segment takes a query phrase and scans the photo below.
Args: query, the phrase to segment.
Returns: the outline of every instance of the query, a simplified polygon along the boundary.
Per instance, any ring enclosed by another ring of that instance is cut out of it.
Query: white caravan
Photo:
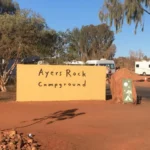
[[[69,62],[64,62],[64,64],[69,65],[82,65],[86,64],[82,61],[78,61],[74,60]]]
[[[103,59],[99,60],[90,60],[86,61],[86,65],[95,66],[104,66],[109,67],[109,68],[111,71],[111,73],[115,73],[116,69],[115,67],[115,63],[114,60],[110,60]]]
[[[145,75],[150,75],[150,61],[136,61],[135,64],[135,72],[136,74]]]

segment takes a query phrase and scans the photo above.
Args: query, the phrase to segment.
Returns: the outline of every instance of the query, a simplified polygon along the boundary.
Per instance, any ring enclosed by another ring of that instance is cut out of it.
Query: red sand
[[[146,87],[150,87],[150,82],[134,82],[135,84],[135,86]]]
[[[60,121],[50,118],[27,127],[23,127],[17,130],[21,132],[35,134],[37,138],[43,146],[42,147],[43,150],[150,150],[150,121],[149,117],[150,111],[150,103],[147,101],[143,101],[141,105],[134,105],[130,104],[126,105],[116,104],[111,104],[108,100],[107,102],[97,101],[88,101],[84,102],[74,101],[72,102],[28,102],[24,103],[12,102],[4,102],[0,103],[0,129],[15,128],[13,127],[28,125],[33,123],[33,119],[50,115],[56,111],[72,109],[77,108],[78,110],[71,114],[75,114],[84,112],[85,114],[80,115],[76,116],[71,119],[62,120]],[[49,122],[53,120],[54,122],[50,124],[45,123]]]
[[[17,130],[26,134],[31,133],[37,135],[35,136],[41,144],[43,150],[150,150],[150,121],[149,117],[150,111],[150,101],[143,100],[141,105],[135,105],[129,104],[125,105],[121,104],[115,104],[110,101],[87,101],[53,102],[28,102],[24,103],[12,102],[0,102],[0,130],[9,128],[22,127],[17,129]],[[74,109],[78,109],[77,111],[73,110],[67,115],[63,114],[61,118],[63,120],[57,120],[58,118],[54,113],[53,117],[57,117],[57,118],[52,118],[51,115],[55,112],[62,110]],[[137,82],[135,86],[141,86],[150,87],[150,82]],[[1,100],[3,99],[7,100],[8,95],[5,93],[1,93]],[[11,93],[7,93],[12,97],[16,96]],[[31,121],[36,118],[42,118],[39,120]],[[44,119],[45,116],[49,116]],[[74,115],[79,114],[76,116]]]

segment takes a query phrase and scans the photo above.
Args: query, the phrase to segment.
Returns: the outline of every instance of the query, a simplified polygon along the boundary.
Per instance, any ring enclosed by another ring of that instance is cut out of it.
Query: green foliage
[[[68,46],[67,49],[67,59],[68,61],[81,59],[80,44],[80,30],[78,28],[74,28],[72,31],[68,30],[66,31],[67,37]]]
[[[82,60],[93,59],[98,59],[102,58],[105,54],[105,53],[112,44],[114,40],[114,34],[109,28],[106,24],[100,24],[102,25],[93,26],[95,25],[84,26],[81,28],[80,33],[80,37],[78,43],[79,48],[82,58]]]
[[[114,58],[116,51],[116,46],[117,45],[113,44],[105,51],[104,56],[106,59],[110,59],[110,60]]]
[[[38,42],[39,40],[37,47],[38,45],[38,51],[39,55],[44,56],[42,57],[50,56],[48,57],[53,57],[55,53],[55,51],[53,47],[56,45],[57,35],[56,31],[48,29],[46,29],[42,30],[39,34],[40,34],[38,38],[39,38]]]
[[[86,26],[82,27],[81,32],[81,51],[87,58],[88,59],[100,59],[104,54],[106,50],[110,47],[114,40],[114,34],[109,28],[106,24],[101,24],[103,25],[93,26],[94,25]]]
[[[77,40],[75,34],[74,36],[74,32],[67,29],[65,32],[61,32],[61,31],[56,33],[55,40],[55,42],[53,46],[52,45],[53,52],[54,50],[53,56],[53,60],[52,58],[51,63],[54,63],[59,64],[64,62],[65,61],[70,61],[76,59],[78,59],[79,56],[77,51],[78,51],[75,44],[76,44],[75,41]]]
[[[143,19],[144,13],[150,14],[150,12],[148,11],[150,7],[150,0],[105,0],[104,4],[99,14],[100,20],[107,23],[111,26],[114,25],[116,29],[116,32],[119,32],[121,29],[123,25],[125,18],[126,20],[126,22],[130,25],[133,21],[135,24],[135,34],[137,29],[137,28],[140,23],[142,31],[144,30],[144,21]]]
[[[56,43],[55,43],[53,48],[54,52],[54,56],[58,58],[59,57],[60,58],[61,57],[64,61],[65,57],[65,53],[67,41],[67,33],[65,32],[58,32],[56,35]]]
[[[98,59],[104,56],[107,58],[114,57],[116,49],[112,44],[114,40],[114,34],[106,24],[95,26],[94,25],[84,26],[81,29],[75,28],[71,31],[66,29],[66,32],[57,32],[48,28],[46,23],[44,19],[38,14],[28,10],[19,10],[19,6],[14,1],[10,0],[0,0],[0,4],[1,10],[2,15],[0,15],[0,54],[7,62],[11,58],[23,58],[32,55],[38,55],[46,57],[52,57],[51,61],[58,64],[64,61],[79,60],[94,59]]]
[[[62,34],[64,35],[60,37],[61,41],[65,41],[65,46],[61,50],[65,52],[62,58],[66,61],[78,60],[82,60],[85,61],[88,59],[99,59],[103,57],[103,56],[106,58],[113,58],[115,54],[116,50],[116,49],[115,45],[112,45],[112,44],[114,40],[114,34],[105,23],[101,25],[95,26],[94,25],[84,26],[80,29],[76,28],[75,27],[72,31],[68,30]],[[63,39],[63,40],[61,39],[62,37]]]
[[[0,75],[2,79],[3,83],[1,87],[0,87],[2,91],[6,91],[6,87],[5,86],[10,78],[10,74],[16,66],[18,58],[21,59],[28,56],[37,55],[45,55],[54,53],[53,49],[52,48],[53,46],[56,42],[56,32],[48,28],[45,21],[40,15],[28,10],[20,10],[15,12],[15,14],[5,13],[1,15],[0,16],[0,55],[5,61],[5,67],[3,71]],[[9,61],[11,58],[16,60],[15,61],[11,67],[7,70],[7,66]]]
[[[16,2],[12,0],[0,0],[0,14],[8,13],[9,14],[14,14],[16,11],[20,9],[19,6],[20,5]]]
[[[22,10],[13,15],[6,14],[2,15],[0,15],[0,54],[5,60],[9,60],[11,58],[20,58],[25,57],[29,55],[33,55],[38,54],[45,53],[46,50],[50,52],[50,47],[54,42],[53,38],[54,34],[52,31],[46,29],[46,24],[44,19],[38,15],[30,11],[24,10]],[[41,51],[45,49],[46,48],[48,48],[44,51]]]

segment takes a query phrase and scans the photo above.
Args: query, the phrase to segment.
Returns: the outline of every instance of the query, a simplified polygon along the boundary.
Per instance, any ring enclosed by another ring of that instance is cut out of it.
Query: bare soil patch
[[[41,145],[41,149],[46,150],[93,150],[145,150],[149,150],[150,144],[149,133],[150,135],[150,122],[149,117],[150,109],[150,105],[149,101],[143,101],[141,105],[135,105],[129,104],[125,105],[119,104],[113,104],[109,101],[105,102],[101,101],[75,101],[71,102],[30,102],[22,103],[14,102],[0,103],[0,130],[15,128],[26,135],[30,133],[34,134]]]
[[[0,130],[3,131],[10,129],[15,129],[19,132],[27,135],[31,133],[36,136],[37,141],[39,141],[41,145],[40,149],[43,150],[111,150],[149,150],[150,146],[150,140],[149,136],[150,132],[150,122],[149,118],[150,108],[150,100],[142,100],[142,105],[124,104],[126,105],[112,103],[112,101],[85,101],[51,102],[22,102],[22,103],[14,101],[16,96],[14,91],[4,93],[0,93]],[[148,87],[150,86],[149,82],[135,82],[135,86],[143,86]]]

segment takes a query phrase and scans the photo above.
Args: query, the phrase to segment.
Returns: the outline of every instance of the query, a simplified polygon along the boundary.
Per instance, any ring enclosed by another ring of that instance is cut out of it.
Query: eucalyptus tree
[[[11,73],[16,66],[18,62],[18,60],[28,56],[35,55],[50,53],[50,50],[52,54],[53,52],[51,48],[54,43],[55,43],[55,39],[53,37],[55,36],[55,32],[53,32],[47,28],[47,25],[44,19],[39,15],[31,11],[25,10],[19,10],[21,11],[17,11],[13,16],[7,13],[0,15],[0,55],[5,61],[5,67],[3,72],[1,76],[1,89],[2,91],[6,91],[6,90],[5,86],[9,78]],[[10,59],[14,59],[15,60],[12,66],[8,69],[7,70],[8,63]]]
[[[123,25],[125,20],[130,25],[132,22],[135,23],[135,34],[138,26],[140,24],[142,32],[144,29],[144,15],[146,14],[150,15],[150,0],[105,0],[102,8],[99,14],[100,20],[107,23],[111,26],[114,25],[116,29],[116,32],[120,31]]]

